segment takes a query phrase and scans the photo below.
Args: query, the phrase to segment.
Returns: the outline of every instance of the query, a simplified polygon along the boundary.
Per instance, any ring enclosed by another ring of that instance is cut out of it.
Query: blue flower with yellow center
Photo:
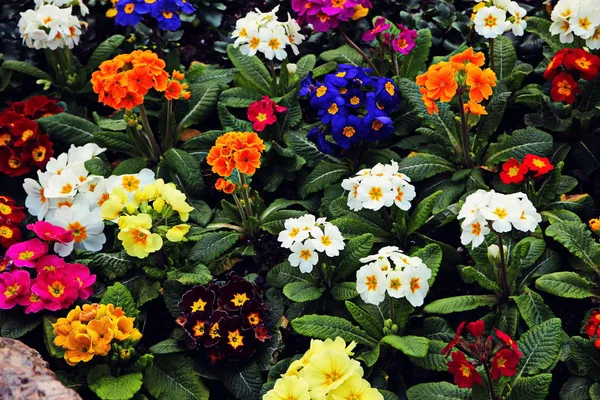
[[[332,137],[340,147],[347,149],[359,142],[363,139],[367,130],[363,119],[355,115],[350,115],[344,119],[339,119],[336,121],[332,122]]]
[[[160,7],[155,8],[153,11],[153,17],[157,20],[159,28],[164,30],[175,31],[181,26],[181,20],[178,13],[180,10],[175,2],[163,1]]]
[[[115,20],[115,23],[122,26],[132,26],[140,23],[144,16],[151,11],[151,5],[143,0],[119,0],[116,5],[117,13]]]
[[[319,109],[318,114],[321,119],[321,123],[328,124],[340,119],[345,119],[348,114],[348,112],[346,108],[344,99],[340,95],[332,100],[327,107]]]
[[[386,78],[380,78],[376,88],[375,94],[375,98],[377,102],[381,105],[383,105],[388,112],[396,110],[399,106],[400,100],[398,89],[392,79]]]
[[[315,89],[310,96],[310,103],[313,108],[320,109],[329,107],[332,101],[339,95],[338,90],[334,86],[328,85],[324,83],[317,82]]]

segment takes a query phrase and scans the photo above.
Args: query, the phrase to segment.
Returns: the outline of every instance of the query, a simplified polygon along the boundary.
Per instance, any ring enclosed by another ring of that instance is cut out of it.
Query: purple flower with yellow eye
[[[416,41],[418,34],[416,31],[406,28],[399,24],[400,32],[396,37],[392,39],[391,44],[394,51],[399,52],[406,55],[410,53],[410,52],[415,46]]]
[[[367,31],[362,35],[361,39],[366,42],[370,42],[374,40],[379,34],[388,30],[390,26],[387,22],[385,17],[378,17],[375,22],[373,29]]]
[[[375,98],[376,102],[380,104],[385,106],[387,111],[392,111],[398,108],[400,101],[398,90],[393,80],[388,78],[380,78],[375,92]]]

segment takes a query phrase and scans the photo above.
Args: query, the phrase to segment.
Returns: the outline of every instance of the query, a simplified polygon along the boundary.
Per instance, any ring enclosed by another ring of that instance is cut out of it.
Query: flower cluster
[[[105,190],[104,178],[100,176],[89,175],[84,163],[106,150],[92,143],[78,147],[72,145],[67,153],[63,153],[56,158],[50,158],[46,166],[46,172],[37,171],[38,181],[30,178],[25,179],[23,186],[27,194],[25,204],[29,212],[40,220],[45,220],[63,228],[73,231],[73,240],[67,243],[56,243],[54,249],[62,258],[68,255],[75,249],[85,249],[89,251],[100,251],[107,238],[103,234],[104,224],[100,215],[99,208],[103,201],[108,197]]]
[[[0,246],[7,248],[21,240],[22,236],[19,225],[25,217],[23,207],[17,206],[15,201],[13,198],[6,196],[0,196]]]
[[[286,46],[289,46],[295,55],[299,54],[298,47],[306,37],[300,33],[300,27],[296,21],[288,14],[288,20],[284,22],[278,20],[276,15],[280,6],[276,6],[271,12],[264,13],[259,10],[251,11],[243,18],[237,20],[235,29],[232,34],[232,38],[235,38],[234,47],[240,47],[240,52],[245,55],[252,56],[260,52],[269,60],[276,58],[283,61],[287,56]]]
[[[394,129],[389,114],[399,108],[400,100],[398,89],[390,78],[371,76],[371,69],[351,65],[339,64],[337,72],[325,75],[323,82],[313,80],[311,73],[302,81],[299,96],[308,96],[311,107],[316,109],[323,125],[312,130],[308,135],[309,139],[316,142],[320,150],[326,153],[338,153],[343,149],[348,149],[353,145],[363,140],[374,142],[391,136]],[[330,133],[332,141],[328,140]]]
[[[331,28],[337,28],[341,22],[352,20],[357,20],[366,16],[372,5],[370,0],[292,0],[292,9],[299,14],[298,20],[301,24],[305,22],[312,25],[313,29],[318,32],[326,32]]]
[[[372,42],[373,40],[378,39],[378,43],[387,48],[391,48],[396,52],[407,55],[414,48],[416,39],[418,35],[416,31],[405,27],[401,24],[397,24],[397,26],[392,28],[391,23],[387,21],[385,17],[378,17],[375,21],[372,29],[367,31],[362,35],[361,39],[366,42]]]
[[[224,358],[232,360],[247,358],[253,355],[260,343],[270,339],[267,321],[269,309],[261,297],[255,284],[248,281],[238,275],[230,274],[224,287],[214,284],[196,286],[184,294],[178,306],[183,311],[176,321],[187,332],[187,344],[190,349],[205,350],[208,358],[213,364]]]
[[[264,395],[263,400],[314,399],[343,399],[384,400],[383,396],[376,388],[372,388],[369,382],[363,378],[364,372],[359,362],[351,358],[356,342],[348,344],[341,338],[336,336],[335,340],[329,339],[323,341],[312,338],[309,350],[299,359],[292,362],[285,373],[275,383],[274,387]]]
[[[56,114],[64,110],[56,105],[57,101],[42,95],[32,97],[23,102],[11,103],[9,107],[0,113],[0,172],[10,176],[19,176],[27,173],[34,169],[40,169],[45,167],[47,162],[53,154],[53,145],[48,134],[42,133],[35,119]]]
[[[76,307],[68,313],[65,318],[60,318],[52,325],[54,337],[53,344],[65,350],[64,360],[72,367],[80,362],[89,362],[95,356],[107,356],[116,341],[122,342],[129,341],[132,345],[139,341],[142,336],[141,332],[134,326],[135,318],[126,316],[121,307],[116,307],[112,304],[100,304],[94,303]]]
[[[494,345],[494,339],[491,334],[484,338],[485,324],[482,319],[468,324],[464,320],[460,324],[452,341],[440,352],[447,356],[451,354],[452,360],[448,362],[448,371],[454,375],[454,382],[461,388],[472,388],[474,384],[482,386],[482,379],[476,367],[483,364],[487,371],[491,369],[491,378],[495,380],[513,376],[517,373],[517,367],[523,354],[519,349],[517,343],[507,334],[495,328],[496,345]],[[463,333],[465,327],[474,340],[468,341]],[[451,352],[456,346],[460,351]],[[474,361],[467,360],[465,354]]]
[[[72,240],[73,232],[69,231],[45,222],[40,221],[33,225],[28,225],[29,229],[34,231],[43,241],[37,238],[15,244],[8,248],[2,267],[0,275],[0,309],[11,309],[17,304],[25,307],[25,313],[35,313],[45,309],[54,311],[71,306],[78,299],[87,299],[93,292],[92,286],[96,279],[96,275],[91,275],[89,269],[85,265],[67,263],[60,257],[48,253],[49,246],[47,242],[64,242]]]
[[[360,263],[366,263],[357,272],[357,290],[363,300],[367,303],[376,305],[384,301],[386,292],[391,298],[405,298],[415,307],[423,305],[425,297],[429,289],[428,279],[432,277],[432,272],[423,262],[421,258],[407,256],[395,246],[388,246],[379,250],[377,254],[360,259]]]
[[[383,207],[388,207],[395,205],[405,211],[410,209],[411,205],[410,201],[414,199],[416,195],[414,186],[410,184],[410,178],[398,171],[398,163],[392,160],[390,164],[384,165],[380,163],[369,169],[364,169],[358,172],[355,177],[345,179],[342,183],[342,188],[349,191],[347,204],[350,210],[357,211],[364,209],[369,209],[377,211]]]
[[[484,100],[489,99],[493,92],[492,87],[496,87],[496,76],[493,70],[489,68],[481,69],[485,62],[485,55],[480,52],[474,52],[472,47],[464,51],[451,57],[448,62],[443,61],[430,66],[427,71],[416,78],[416,82],[420,87],[422,99],[430,114],[438,113],[438,107],[435,101],[450,102],[457,93],[462,104],[462,94],[468,90],[469,102],[464,105],[464,111],[476,115],[487,114],[484,107],[479,104]]]
[[[104,220],[117,221],[119,229],[118,238],[129,255],[142,259],[162,248],[163,244],[163,236],[171,242],[178,242],[183,241],[191,226],[179,222],[186,222],[193,207],[186,202],[186,196],[172,183],[166,184],[163,179],[155,180],[152,172],[152,182],[149,178],[144,185],[141,181],[134,182],[129,190],[119,186],[112,189],[108,198],[101,206],[101,215]],[[157,226],[156,221],[164,223]]]
[[[472,248],[476,248],[484,242],[486,236],[492,229],[497,233],[509,232],[513,228],[525,232],[533,232],[542,220],[541,216],[526,195],[520,192],[509,194],[498,193],[492,190],[488,192],[480,189],[467,197],[458,215],[458,219],[463,220],[461,225],[462,229],[461,241],[462,245],[472,244]]]
[[[594,344],[596,348],[600,349],[600,311],[594,310],[591,314],[587,323],[584,328],[586,332],[591,339],[595,339]]]
[[[590,0],[559,0],[552,11],[551,14],[552,23],[550,27],[550,33],[554,35],[559,35],[559,39],[561,43],[573,43],[575,35],[585,40],[586,46],[593,50],[600,49],[600,6],[596,1]]]
[[[290,249],[292,252],[288,258],[290,265],[297,267],[304,273],[310,273],[319,260],[319,253],[325,253],[327,257],[335,257],[339,255],[341,250],[345,248],[344,238],[338,228],[324,218],[320,218],[316,219],[313,215],[308,214],[301,217],[287,219],[284,224],[284,230],[279,233],[278,239],[281,243],[282,247]]]
[[[598,218],[593,218],[588,221],[588,224],[590,228],[594,233],[599,234],[600,234],[600,219]]]
[[[141,22],[145,17],[154,19],[147,22],[157,24],[158,28],[164,30],[175,31],[180,28],[182,21],[180,17],[180,13],[193,14],[195,9],[189,0],[119,0],[116,4],[116,15],[115,24],[123,26],[134,26]]]
[[[502,165],[502,170],[499,175],[502,182],[506,184],[516,183],[517,184],[523,182],[528,172],[535,173],[534,178],[539,178],[554,169],[554,167],[548,158],[537,156],[533,154],[526,154],[520,164],[516,158],[511,158]]]
[[[124,108],[128,110],[143,104],[145,95],[152,89],[161,92],[165,92],[165,97],[169,100],[182,98],[189,99],[188,84],[180,82],[185,78],[183,74],[177,71],[173,71],[171,80],[168,73],[164,70],[166,63],[150,50],[143,51],[137,50],[127,54],[122,54],[101,63],[98,70],[93,73],[91,80],[94,92],[99,95],[98,99],[102,103],[117,110]]]
[[[544,75],[544,79],[552,79],[551,98],[555,101],[563,101],[570,105],[575,101],[576,95],[581,92],[577,81],[581,78],[588,81],[593,80],[597,77],[600,69],[600,57],[590,54],[586,50],[577,48],[568,48],[557,51],[547,66]]]
[[[253,175],[260,166],[261,153],[266,149],[262,139],[254,132],[227,132],[219,137],[216,141],[215,145],[211,148],[207,157],[207,162],[212,168],[213,172],[223,177],[229,177],[236,168],[242,174],[249,175]]]
[[[523,36],[527,23],[524,18],[528,12],[524,8],[520,7],[518,3],[508,0],[489,0],[485,1],[479,0],[475,0],[479,3],[473,10],[475,14],[473,21],[475,25],[475,31],[480,35],[486,38],[495,38],[510,30],[516,36]]]
[[[253,102],[249,106],[247,112],[248,120],[253,123],[253,129],[257,132],[262,132],[268,126],[272,125],[277,122],[277,118],[276,113],[281,113],[287,111],[287,107],[280,106],[267,96],[262,96],[262,100]]]
[[[48,2],[53,4],[44,4],[44,1],[36,1],[36,7],[21,13],[21,17],[18,23],[19,31],[24,42],[28,47],[38,49],[48,49],[55,50],[58,48],[72,48],[79,43],[82,28],[86,23],[78,20],[76,16],[72,15],[72,7],[61,8],[57,5],[58,1]],[[82,13],[85,8],[81,7]]]

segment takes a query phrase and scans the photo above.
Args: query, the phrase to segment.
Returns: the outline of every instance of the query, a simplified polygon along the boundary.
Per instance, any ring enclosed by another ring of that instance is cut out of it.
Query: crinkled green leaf
[[[387,344],[409,356],[422,358],[426,356],[429,348],[429,340],[426,338],[418,336],[408,336],[388,335],[381,338],[381,343]]]
[[[567,298],[580,299],[591,297],[595,294],[592,291],[596,286],[574,272],[564,271],[544,275],[536,280],[535,286],[539,289],[554,295]]]
[[[139,391],[142,385],[142,373],[136,373],[124,374],[114,378],[111,374],[110,367],[105,364],[95,366],[87,373],[87,380],[89,388],[102,400],[130,400]]]
[[[113,304],[115,308],[120,306],[128,317],[134,317],[137,315],[138,311],[136,307],[135,302],[130,291],[122,284],[118,282],[108,288],[102,298],[100,304]]]
[[[498,298],[494,295],[466,295],[464,296],[452,297],[434,301],[428,304],[424,307],[424,311],[428,313],[441,314],[448,314],[458,312],[471,310],[482,306],[486,306],[490,307],[498,303]]]
[[[150,394],[158,400],[169,400],[173,399],[184,400],[208,400],[210,393],[194,370],[194,365],[193,361],[189,356],[181,354],[167,354],[165,355],[157,355],[153,364],[144,375],[144,386]]]
[[[524,355],[521,359],[518,367],[519,375],[535,375],[544,372],[555,363],[560,354],[561,347],[561,343],[563,332],[561,328],[561,319],[554,318],[535,326],[524,334],[521,337],[517,342],[520,350]]]
[[[457,387],[457,386],[447,382],[437,382],[433,383],[423,383],[410,387],[406,393],[408,400],[467,400],[471,399],[471,389],[462,389]]]
[[[292,320],[292,326],[296,332],[302,335],[321,339],[325,339],[329,338],[334,339],[339,336],[348,342],[354,341],[360,344],[371,346],[375,346],[377,342],[364,331],[343,318],[333,316],[321,315],[316,315],[306,315]]]

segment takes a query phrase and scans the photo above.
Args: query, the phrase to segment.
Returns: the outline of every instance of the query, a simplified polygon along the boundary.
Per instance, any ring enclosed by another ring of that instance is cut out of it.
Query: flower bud
[[[399,328],[397,324],[393,324],[391,327],[391,332],[392,334],[396,334],[397,333]]]
[[[288,63],[286,66],[287,70],[290,75],[294,75],[296,73],[297,69],[297,65],[293,63]]]
[[[487,256],[488,256],[488,260],[494,265],[499,265],[501,261],[500,254],[500,250],[498,245],[493,244],[488,247]],[[503,251],[505,255],[507,254],[508,250],[507,246],[503,245]]]
[[[165,201],[163,198],[159,197],[153,203],[153,207],[156,212],[161,213],[165,205]]]
[[[391,328],[393,324],[392,320],[390,319],[388,319],[384,321],[384,327],[389,328]]]

